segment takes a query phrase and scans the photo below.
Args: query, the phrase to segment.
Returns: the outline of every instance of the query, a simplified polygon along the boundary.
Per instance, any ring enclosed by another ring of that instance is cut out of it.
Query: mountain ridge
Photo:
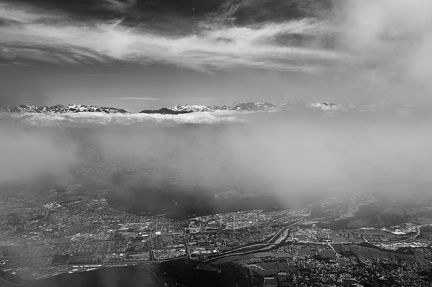
[[[68,105],[57,104],[49,106],[35,106],[22,104],[17,106],[8,107],[0,109],[0,111],[4,112],[15,113],[26,113],[24,112],[33,113],[74,113],[97,112],[101,112],[110,114],[115,113],[129,113],[129,111],[122,109],[111,107],[97,106],[76,104]]]
[[[248,102],[238,103],[231,106],[226,105],[218,106],[179,104],[169,108],[164,107],[159,109],[146,109],[136,113],[120,108],[99,106],[75,104],[69,105],[56,104],[49,106],[35,106],[27,105],[9,106],[5,108],[0,108],[0,112],[7,113],[52,113],[56,114],[75,113],[95,113],[118,114],[151,114],[178,115],[192,113],[210,113],[218,111],[245,112],[276,112],[296,110],[306,110],[316,112],[321,112],[327,114],[337,114],[351,111],[359,113],[370,112],[380,113],[386,111],[394,111],[402,113],[406,113],[411,108],[403,107],[397,107],[387,103],[376,103],[369,105],[355,105],[351,104],[347,105],[338,104],[330,102],[324,102],[301,104],[293,104],[289,103],[277,104],[273,104],[268,102],[254,101]]]

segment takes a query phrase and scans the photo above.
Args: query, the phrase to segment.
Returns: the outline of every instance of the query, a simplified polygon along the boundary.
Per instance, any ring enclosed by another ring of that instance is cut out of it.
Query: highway
[[[268,251],[276,247],[286,240],[290,233],[290,227],[288,228],[283,228],[280,230],[273,236],[264,243],[259,243],[240,247],[212,256],[202,262],[206,262],[205,263],[217,260],[226,257],[242,255],[258,252]],[[293,225],[297,223],[293,223]]]

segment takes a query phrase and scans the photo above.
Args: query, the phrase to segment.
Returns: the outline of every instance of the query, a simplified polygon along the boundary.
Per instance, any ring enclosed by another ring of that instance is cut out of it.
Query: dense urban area
[[[63,273],[71,273],[105,267],[147,264],[181,258],[198,261],[217,270],[217,265],[228,262],[247,268],[258,280],[257,286],[355,286],[393,286],[427,286],[432,279],[431,265],[432,253],[432,228],[425,222],[407,222],[392,226],[331,229],[322,227],[319,221],[312,217],[322,202],[300,209],[272,211],[252,210],[195,217],[184,220],[167,219],[163,216],[139,216],[112,209],[103,196],[85,196],[73,195],[78,186],[72,185],[61,191],[54,189],[44,201],[35,197],[29,201],[28,195],[3,195],[0,221],[2,238],[0,249],[1,268],[6,273],[25,279],[43,278]],[[67,201],[59,201],[59,192],[69,194]],[[326,207],[327,216],[336,211]]]

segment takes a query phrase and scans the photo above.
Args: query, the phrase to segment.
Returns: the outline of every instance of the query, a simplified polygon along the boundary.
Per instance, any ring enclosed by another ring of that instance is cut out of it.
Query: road
[[[250,253],[268,251],[276,247],[286,240],[290,232],[290,228],[282,228],[273,236],[264,243],[253,244],[233,249],[213,256],[203,261],[204,262],[209,262],[220,259],[226,257],[232,256],[243,255]],[[291,224],[293,225],[297,223]]]
[[[333,251],[336,255],[336,259],[339,259],[340,255],[337,251],[336,253],[336,251],[330,242],[327,242],[327,244]]]
[[[415,236],[412,237],[412,239],[416,239],[421,233],[421,229],[423,226],[427,226],[425,225],[419,225],[415,227],[417,232]]]

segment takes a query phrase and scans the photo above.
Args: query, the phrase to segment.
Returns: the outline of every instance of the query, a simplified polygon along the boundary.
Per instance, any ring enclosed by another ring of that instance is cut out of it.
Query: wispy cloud
[[[70,66],[97,65],[115,65],[119,63],[144,65],[163,64],[202,71],[242,68],[251,68],[318,73],[342,66],[344,73],[351,70],[372,71],[405,75],[428,82],[432,63],[429,53],[432,41],[432,21],[429,16],[432,11],[432,4],[426,0],[378,0],[346,1],[342,9],[333,11],[332,17],[279,17],[273,21],[269,18],[272,14],[266,15],[265,20],[242,25],[233,20],[237,15],[239,4],[242,8],[257,4],[253,1],[227,2],[216,12],[201,16],[200,20],[182,19],[193,22],[186,31],[180,33],[176,26],[180,18],[165,16],[173,21],[166,21],[163,31],[147,24],[131,25],[128,19],[103,22],[94,18],[78,18],[65,12],[48,10],[29,5],[8,4],[0,3],[0,18],[6,24],[0,26],[0,45],[10,49],[24,64],[26,59],[53,64]],[[139,5],[135,0],[104,0],[97,3],[104,7],[125,11]]]
[[[254,26],[234,27],[208,27],[186,36],[166,35],[140,27],[128,27],[117,21],[110,23],[78,22],[64,15],[61,21],[49,14],[44,14],[29,5],[25,8],[8,5],[0,5],[0,17],[14,20],[20,24],[0,27],[1,44],[15,50],[18,55],[52,63],[68,65],[76,65],[100,63],[109,64],[113,61],[124,61],[142,64],[160,63],[198,70],[227,69],[242,67],[313,72],[319,71],[329,63],[344,57],[341,53],[321,49],[279,44],[274,39],[289,34],[297,34],[314,35],[321,31],[324,24],[316,21],[307,19],[277,23],[266,23]],[[106,0],[107,4],[125,8],[134,5],[134,1],[122,1]]]

